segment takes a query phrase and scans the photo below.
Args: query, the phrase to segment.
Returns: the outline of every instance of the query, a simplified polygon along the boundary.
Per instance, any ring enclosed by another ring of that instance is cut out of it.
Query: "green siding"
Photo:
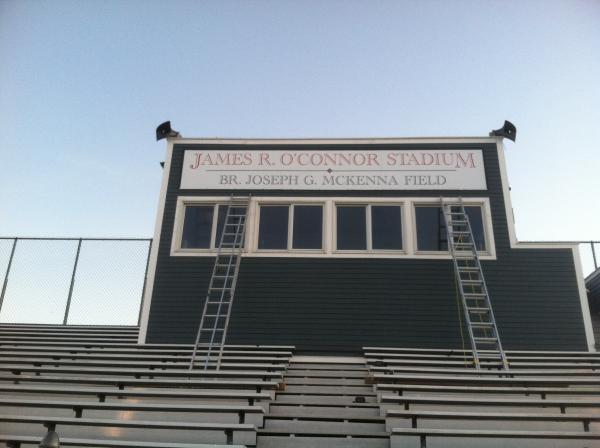
[[[267,258],[243,258],[235,301],[232,313],[228,342],[238,344],[293,344],[303,353],[357,353],[365,345],[444,348],[461,346],[461,336],[452,266],[449,260],[412,259]],[[457,196],[490,197],[498,260],[482,262],[503,343],[506,349],[587,349],[572,255],[569,249],[510,249],[495,145],[385,145],[386,149],[393,147],[405,150],[441,148],[483,148],[488,191],[412,191],[390,192],[339,191],[330,193],[337,196]],[[170,245],[184,148],[175,144],[166,203],[146,342],[159,343],[190,343],[195,337],[214,258],[206,257],[169,257]],[[261,191],[260,195],[323,196],[324,192]],[[185,190],[185,196],[230,194],[230,191],[203,191]]]

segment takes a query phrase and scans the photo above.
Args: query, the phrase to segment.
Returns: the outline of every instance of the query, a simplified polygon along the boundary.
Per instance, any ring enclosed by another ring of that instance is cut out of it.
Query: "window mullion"
[[[211,241],[210,248],[212,249],[216,248],[216,230],[218,223],[219,204],[214,204],[213,211],[213,215],[211,233]]]
[[[287,249],[288,251],[292,249],[293,241],[293,230],[294,208],[294,204],[290,204],[289,206],[288,213],[288,236]]]
[[[372,251],[372,229],[371,208],[371,204],[367,204],[366,207],[366,211],[365,215],[366,219],[366,231],[367,251]]]

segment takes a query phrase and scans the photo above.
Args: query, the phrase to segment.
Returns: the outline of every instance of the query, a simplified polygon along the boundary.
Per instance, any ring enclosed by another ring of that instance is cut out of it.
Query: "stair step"
[[[315,432],[339,434],[341,433],[349,435],[359,434],[367,432],[385,432],[385,421],[374,422],[340,421],[322,421],[304,420],[282,419],[271,419],[266,417],[264,421],[264,430],[275,430],[293,433],[297,431],[306,432]]]
[[[334,416],[338,418],[345,417],[351,418],[370,417],[379,417],[380,413],[379,406],[359,406],[355,407],[333,406],[303,406],[287,404],[279,405],[276,400],[271,402],[268,416],[284,416],[307,417],[321,417],[326,418],[330,416]]]
[[[375,395],[367,396],[358,394],[357,396],[353,395],[309,395],[287,394],[277,394],[276,401],[271,404],[289,404],[316,405],[350,405],[352,406],[363,403],[356,403],[355,400],[358,395],[364,397],[365,405],[373,405],[377,403],[377,398]]]

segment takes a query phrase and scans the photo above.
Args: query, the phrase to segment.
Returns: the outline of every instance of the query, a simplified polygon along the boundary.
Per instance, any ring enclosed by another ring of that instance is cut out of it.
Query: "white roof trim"
[[[331,144],[379,144],[402,143],[435,143],[439,144],[446,143],[496,143],[500,137],[409,137],[403,138],[397,137],[381,138],[377,137],[371,138],[218,138],[214,137],[212,138],[169,138],[168,141],[174,144],[226,144],[251,145],[262,144],[267,145],[271,144],[302,145]]]

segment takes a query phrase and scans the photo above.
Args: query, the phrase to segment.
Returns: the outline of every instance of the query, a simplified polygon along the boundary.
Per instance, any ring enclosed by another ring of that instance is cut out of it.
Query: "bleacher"
[[[9,447],[37,446],[49,429],[59,434],[61,446],[102,447],[149,447],[180,448],[230,446],[256,446],[257,428],[262,428],[276,391],[280,388],[294,348],[289,346],[226,346],[220,370],[202,370],[205,358],[201,351],[196,359],[197,368],[188,370],[193,345],[157,344],[137,345],[137,327],[98,327],[2,324],[0,328],[0,442]]]
[[[508,351],[509,371],[500,370],[495,363],[484,363],[480,372],[471,367],[472,357],[469,351],[455,350],[400,349],[375,347],[364,347],[366,361],[391,441],[391,447],[411,448],[530,447],[578,448],[587,447],[600,447],[600,354],[585,352],[562,352]]]
[[[470,351],[365,347],[363,357],[294,356],[292,346],[226,346],[221,370],[201,370],[204,359],[201,352],[195,370],[188,370],[193,345],[159,344],[137,345],[137,327],[99,327],[4,324],[0,326],[0,443],[12,448],[37,447],[49,429],[59,433],[61,446],[92,447],[188,448],[234,446],[266,448],[341,447],[387,448],[520,447],[584,448],[600,447],[600,353],[509,351],[510,371],[500,370],[496,363],[483,361],[481,371],[474,370]]]

